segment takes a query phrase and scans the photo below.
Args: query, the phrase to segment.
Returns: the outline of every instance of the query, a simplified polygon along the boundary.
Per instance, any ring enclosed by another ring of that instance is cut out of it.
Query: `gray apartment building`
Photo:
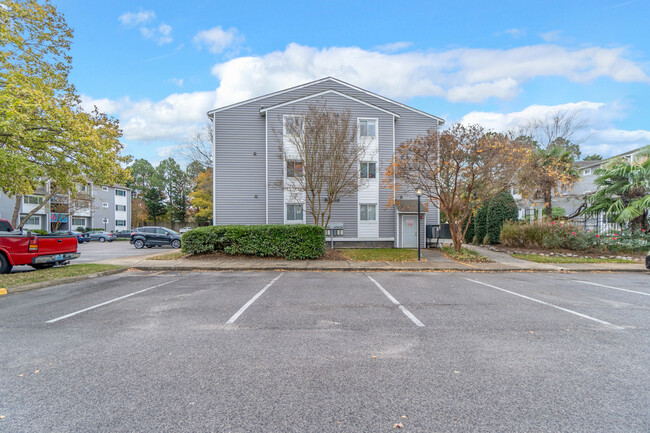
[[[359,162],[361,175],[366,177],[358,192],[342,197],[333,206],[330,224],[342,227],[336,243],[345,245],[411,247],[417,246],[417,211],[415,191],[403,190],[396,194],[384,185],[385,173],[400,143],[443,125],[443,119],[333,78],[329,77],[209,111],[214,130],[214,193],[213,208],[214,224],[286,224],[299,223],[314,224],[305,207],[304,196],[292,194],[278,185],[290,181],[293,161],[284,160],[289,144],[284,127],[285,122],[299,116],[313,104],[323,104],[334,110],[349,110],[352,120],[357,123],[358,139],[368,144],[364,159]],[[420,221],[423,241],[425,224],[439,225],[439,210],[423,198],[423,216]]]
[[[109,186],[90,184],[78,184],[74,197],[70,195],[54,195],[49,202],[30,218],[22,228],[29,230],[39,229],[48,231],[61,230],[73,230],[79,227],[94,228],[104,228],[109,231],[131,229],[131,189],[121,186]],[[21,201],[20,218],[24,218],[35,207],[43,201],[48,191],[48,185],[38,188],[33,194],[23,196]],[[0,193],[0,218],[11,220],[15,204],[15,199]]]

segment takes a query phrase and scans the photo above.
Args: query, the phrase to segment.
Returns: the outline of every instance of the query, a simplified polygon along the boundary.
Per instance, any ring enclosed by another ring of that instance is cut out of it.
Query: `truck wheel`
[[[4,254],[0,253],[0,274],[3,274],[10,273],[13,266],[12,266],[8,260],[4,255]]]
[[[133,242],[135,248],[138,249],[142,249],[145,245],[143,240],[139,239],[138,239]]]
[[[173,240],[171,243],[172,248],[176,248],[177,249],[181,247],[181,241],[177,240]]]
[[[99,240],[99,242],[105,242],[106,240],[105,238],[101,237],[97,240]]]

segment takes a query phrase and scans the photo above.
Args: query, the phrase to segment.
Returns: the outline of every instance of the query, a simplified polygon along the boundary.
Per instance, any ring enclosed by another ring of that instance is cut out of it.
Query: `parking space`
[[[405,431],[644,431],[648,423],[647,396],[650,386],[650,304],[647,274],[430,273],[228,272],[142,272],[138,271],[0,298],[0,346],[5,348],[0,377],[0,388],[10,391],[0,404],[0,412],[10,431],[39,430],[129,431],[138,430],[221,431],[393,431],[394,423],[402,423]]]

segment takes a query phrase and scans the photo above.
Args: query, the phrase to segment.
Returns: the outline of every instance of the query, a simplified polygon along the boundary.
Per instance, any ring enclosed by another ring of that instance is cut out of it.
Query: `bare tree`
[[[181,146],[181,149],[183,156],[191,162],[196,161],[203,165],[205,168],[212,167],[213,163],[213,127],[212,123],[208,121],[195,131]]]
[[[546,150],[556,146],[562,147],[573,154],[574,159],[578,159],[581,155],[580,144],[584,143],[589,137],[584,132],[590,123],[582,116],[581,110],[576,109],[572,110],[556,111],[537,118],[533,118],[528,120],[516,130],[517,135],[528,137],[536,143],[539,148]]]
[[[360,161],[372,155],[367,155],[369,140],[357,139],[357,128],[351,117],[349,110],[341,111],[332,110],[324,104],[309,105],[307,111],[285,117],[283,130],[275,130],[275,135],[280,145],[281,155],[287,170],[287,177],[275,183],[286,192],[298,203],[304,201],[315,223],[326,228],[330,220],[333,204],[341,198],[357,191],[364,185],[364,180],[360,178]]]
[[[412,190],[421,188],[424,195],[437,204],[448,220],[455,250],[460,251],[470,218],[475,209],[515,184],[518,169],[526,158],[529,151],[525,146],[520,146],[507,135],[487,132],[479,125],[466,126],[461,124],[456,124],[443,132],[432,128],[427,134],[405,142],[399,146],[391,165],[387,168],[384,183],[389,189],[398,189],[404,186]],[[398,182],[391,182],[394,175]]]

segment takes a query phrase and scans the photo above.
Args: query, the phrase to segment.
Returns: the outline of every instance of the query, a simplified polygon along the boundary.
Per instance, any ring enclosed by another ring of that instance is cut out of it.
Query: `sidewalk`
[[[403,271],[462,272],[609,272],[648,272],[643,263],[633,264],[544,264],[514,258],[507,254],[495,252],[471,245],[465,245],[489,258],[492,263],[460,263],[449,260],[437,249],[428,249],[422,250],[423,262],[349,261],[301,260],[290,261],[279,259],[242,258],[238,257],[213,259],[187,258],[175,260],[147,260],[148,258],[167,253],[169,251],[141,256],[135,256],[106,260],[97,263],[113,264],[141,270],[150,270],[154,271],[169,270],[183,271],[202,270],[227,271],[244,270],[256,271],[271,270],[298,271]]]

